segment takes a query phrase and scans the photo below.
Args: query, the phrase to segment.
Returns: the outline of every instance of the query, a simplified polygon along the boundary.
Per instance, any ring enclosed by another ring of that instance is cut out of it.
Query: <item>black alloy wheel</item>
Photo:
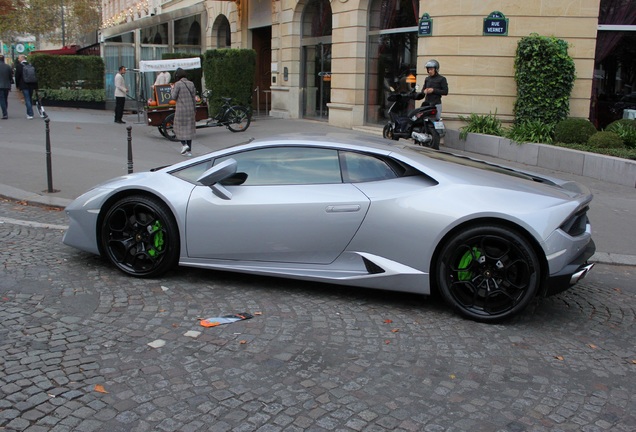
[[[153,277],[161,275],[177,264],[179,251],[179,236],[177,226],[171,213],[163,203],[155,198],[140,196],[130,196],[120,200],[108,209],[102,221],[100,235],[101,250],[112,263],[123,272],[136,277]]]
[[[474,320],[484,322],[493,322],[508,318],[522,311],[537,294],[540,284],[540,264],[535,252],[527,240],[512,230],[502,227],[485,225],[471,228],[454,236],[442,247],[436,273],[439,290],[445,301],[465,316]]]

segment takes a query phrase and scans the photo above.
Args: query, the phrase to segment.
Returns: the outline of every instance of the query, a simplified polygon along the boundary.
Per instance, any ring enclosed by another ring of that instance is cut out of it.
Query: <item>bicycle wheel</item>
[[[251,118],[248,111],[245,107],[239,106],[231,106],[226,113],[226,117],[228,121],[227,127],[230,131],[235,132],[241,132],[247,130],[251,122]]]
[[[160,131],[162,135],[172,141],[177,141],[176,135],[173,129],[174,113],[167,116],[162,123],[160,127]]]

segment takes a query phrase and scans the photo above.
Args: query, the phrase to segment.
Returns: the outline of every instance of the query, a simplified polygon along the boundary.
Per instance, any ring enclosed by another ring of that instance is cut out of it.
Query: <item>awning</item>
[[[44,50],[40,50],[32,51],[31,54],[36,54],[59,55],[76,55],[79,48],[81,47],[78,45],[71,45],[69,46],[65,46],[60,49]]]
[[[176,70],[177,68],[181,68],[185,70],[190,69],[196,69],[201,68],[201,62],[199,57],[194,58],[172,59],[140,61],[139,64],[139,72],[149,72],[172,71]]]

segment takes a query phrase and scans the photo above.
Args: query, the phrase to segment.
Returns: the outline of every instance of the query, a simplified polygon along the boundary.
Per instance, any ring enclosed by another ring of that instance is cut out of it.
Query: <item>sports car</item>
[[[535,297],[560,293],[584,277],[594,264],[587,264],[595,249],[586,212],[593,196],[585,186],[465,157],[372,137],[347,138],[327,134],[323,136],[295,136],[244,143],[161,168],[115,178],[86,192],[65,208],[70,221],[63,243],[104,257],[120,270],[135,277],[157,277],[178,265],[282,277],[362,287],[428,294],[437,293],[462,315],[481,322],[495,322],[520,313]]]

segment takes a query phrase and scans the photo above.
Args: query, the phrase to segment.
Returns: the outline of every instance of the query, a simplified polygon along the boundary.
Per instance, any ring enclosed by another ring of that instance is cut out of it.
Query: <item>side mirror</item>
[[[231,192],[224,187],[221,182],[231,177],[236,173],[237,167],[237,162],[233,159],[229,159],[205,171],[197,180],[199,182],[211,188],[216,195],[223,199],[229,200],[232,196]]]

